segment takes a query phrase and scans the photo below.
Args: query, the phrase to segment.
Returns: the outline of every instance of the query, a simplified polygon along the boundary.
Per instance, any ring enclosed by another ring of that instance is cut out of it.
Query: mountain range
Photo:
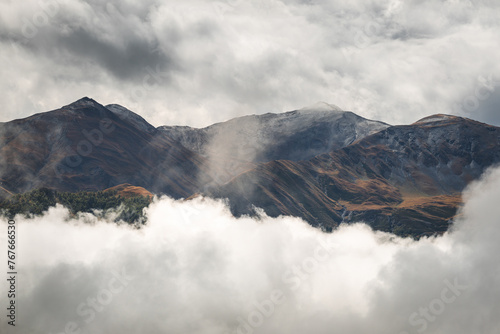
[[[138,193],[164,194],[177,199],[203,195],[216,198],[227,198],[233,215],[257,214],[261,207],[269,216],[290,215],[301,217],[314,226],[330,230],[342,223],[362,221],[377,229],[403,235],[423,236],[447,231],[461,204],[461,193],[470,182],[478,178],[489,167],[500,162],[500,128],[461,117],[439,114],[427,117],[412,124],[392,126],[382,122],[367,119],[329,104],[320,103],[307,108],[276,114],[248,115],[199,129],[185,126],[153,126],[140,116],[117,104],[104,106],[86,97],[59,109],[0,124],[0,196],[5,197],[39,188],[48,188],[60,191],[97,191],[112,188],[142,189]]]

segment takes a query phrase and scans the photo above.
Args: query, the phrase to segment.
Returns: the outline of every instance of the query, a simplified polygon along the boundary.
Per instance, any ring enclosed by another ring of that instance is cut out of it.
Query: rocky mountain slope
[[[343,147],[369,135],[389,127],[389,125],[382,122],[368,120],[351,112],[343,111],[338,107],[321,102],[313,106],[288,112],[277,114],[269,113],[261,115],[253,115],[235,118],[225,122],[219,123],[200,129],[183,126],[162,126],[158,129],[172,140],[204,156],[224,156],[230,159],[254,162],[264,162],[281,159],[297,161],[309,159],[317,155]]]
[[[89,98],[84,98],[59,109],[0,124],[0,195],[5,197],[43,187],[61,191],[101,190],[112,188],[134,193],[140,188],[142,193],[166,194],[178,199],[203,194],[208,196],[228,198],[234,215],[254,214],[257,206],[273,217],[284,214],[302,217],[312,225],[330,229],[343,222],[365,221],[377,229],[416,236],[446,231],[461,202],[461,192],[468,183],[478,178],[485,169],[500,162],[500,128],[459,117],[444,115],[429,116],[411,125],[393,126],[364,118],[324,103],[290,112],[240,117],[201,129],[164,126],[155,128],[140,116],[119,105],[104,106]]]
[[[209,190],[210,196],[231,198],[233,212],[238,215],[252,213],[255,207],[262,207],[270,215],[290,214],[304,217],[313,225],[318,225],[330,229],[342,222],[363,221],[370,223],[375,228],[390,231],[398,230],[410,234],[441,232],[445,231],[460,202],[460,193],[469,182],[479,177],[486,168],[500,162],[500,128],[463,118],[443,115],[437,115],[426,118],[411,125],[389,127],[354,143],[326,154],[319,155],[307,161],[274,161],[263,164],[236,177],[227,183]]]
[[[203,175],[206,168],[204,158],[161,135],[158,130],[137,115],[128,113],[124,108],[117,112],[117,107],[107,108],[88,98],[83,98],[60,109],[5,123],[0,125],[0,175],[1,187],[10,192],[19,193],[42,187],[63,191],[100,190],[126,183],[144,187],[155,193],[165,193],[176,198],[186,197],[200,189],[193,175]]]

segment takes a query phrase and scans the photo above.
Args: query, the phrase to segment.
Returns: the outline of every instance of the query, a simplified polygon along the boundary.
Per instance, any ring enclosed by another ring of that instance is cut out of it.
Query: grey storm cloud
[[[105,6],[95,6],[88,10],[88,17],[82,18],[65,8],[63,4],[54,1],[55,7],[50,11],[39,8],[42,17],[47,17],[46,24],[42,24],[36,13],[29,19],[24,19],[19,31],[4,36],[9,42],[18,44],[34,54],[64,63],[68,62],[75,67],[79,63],[94,64],[100,69],[107,71],[118,80],[129,80],[140,81],[144,75],[145,68],[159,64],[169,69],[174,67],[173,58],[174,53],[168,53],[159,49],[158,39],[142,29],[137,29],[135,19],[145,25],[144,19],[134,15],[134,19],[129,18],[131,14],[125,14],[109,3]]]
[[[238,116],[292,110],[321,101],[329,102],[364,116],[393,124],[408,123],[434,113],[458,114],[499,125],[496,85],[489,96],[476,94],[482,77],[500,79],[500,66],[493,55],[499,53],[498,37],[500,29],[497,19],[500,5],[493,1],[401,1],[397,0],[357,1],[283,1],[273,0],[241,1],[162,0],[110,2],[65,0],[29,0],[22,4],[11,1],[0,3],[0,59],[4,67],[0,88],[0,97],[6,102],[2,114],[2,121],[60,107],[84,96],[90,96],[103,104],[117,103],[137,112],[155,125],[183,125],[204,126]]]
[[[151,45],[142,39],[128,40],[126,44],[122,46],[117,46],[98,39],[96,35],[84,30],[80,28],[68,35],[60,37],[52,47],[58,48],[58,52],[69,52],[77,55],[81,57],[96,61],[102,67],[108,70],[119,79],[127,79],[131,77],[135,78],[143,74],[144,68],[151,64],[160,63],[165,64],[170,62],[164,54],[152,51]]]

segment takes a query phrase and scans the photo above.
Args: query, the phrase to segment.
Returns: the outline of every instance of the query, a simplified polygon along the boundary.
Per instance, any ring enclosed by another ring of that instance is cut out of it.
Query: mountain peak
[[[304,107],[298,110],[298,111],[305,112],[324,111],[322,112],[342,112],[343,110],[339,107],[335,105],[320,101],[312,105]]]
[[[428,116],[421,119],[415,122],[414,124],[432,123],[439,122],[448,121],[452,121],[462,119],[461,117],[451,115],[443,114],[436,114],[434,115]]]
[[[96,107],[101,107],[103,106],[91,98],[85,96],[85,97],[82,98],[70,104],[63,107],[65,109],[76,109],[84,107],[91,107],[89,106]]]

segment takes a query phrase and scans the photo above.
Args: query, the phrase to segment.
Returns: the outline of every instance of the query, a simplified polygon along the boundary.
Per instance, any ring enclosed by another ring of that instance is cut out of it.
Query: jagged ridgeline
[[[69,210],[70,214],[75,216],[81,213],[93,213],[94,215],[103,217],[112,213],[116,222],[122,221],[132,224],[143,224],[147,220],[143,214],[143,209],[151,202],[151,197],[138,195],[130,196],[126,196],[120,195],[117,190],[90,192],[84,191],[72,193],[70,192],[60,192],[46,188],[41,188],[24,193],[14,195],[7,199],[0,200],[0,213],[10,219],[19,214],[28,217],[41,215],[50,208],[60,204]]]
[[[445,233],[455,220],[462,201],[462,193],[471,182],[479,179],[487,169],[500,163],[500,128],[470,119],[451,115],[436,114],[406,125],[392,125],[365,118],[327,103],[277,114],[271,113],[243,116],[201,128],[182,126],[154,126],[132,111],[115,104],[104,106],[89,98],[83,98],[61,108],[0,124],[0,197],[7,213],[25,212],[35,214],[58,202],[66,206],[73,212],[115,208],[133,201],[127,198],[138,196],[166,195],[174,199],[188,199],[200,196],[227,199],[231,212],[236,216],[259,214],[254,208],[259,208],[272,217],[283,215],[300,217],[313,226],[329,231],[343,224],[362,222],[377,230],[418,237]],[[13,196],[42,188],[52,189],[71,197],[86,192],[96,192],[71,201],[61,195],[30,201],[32,194]],[[121,198],[99,192],[107,189],[117,191]]]

